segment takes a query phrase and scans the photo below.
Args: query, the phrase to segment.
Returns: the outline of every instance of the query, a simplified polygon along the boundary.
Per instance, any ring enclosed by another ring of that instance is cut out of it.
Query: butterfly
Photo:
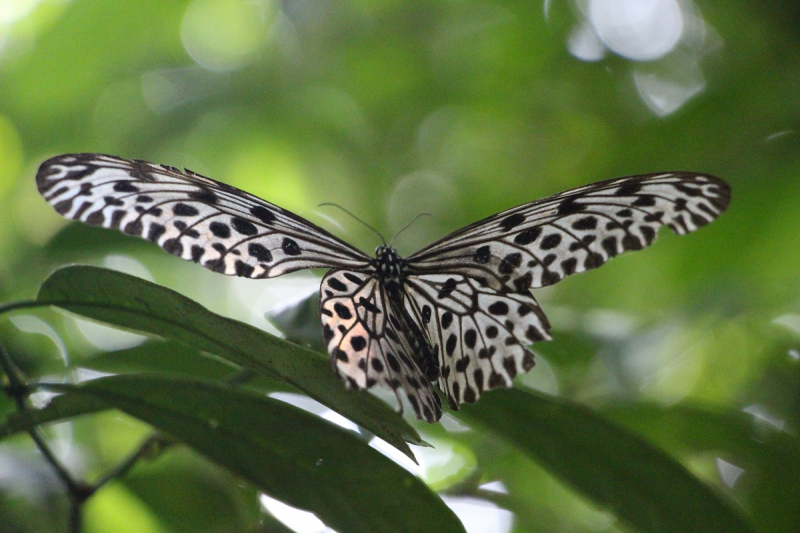
[[[653,242],[661,225],[680,235],[692,232],[716,219],[730,205],[730,186],[712,175],[683,172],[668,172],[625,177],[589,184],[506,210],[464,227],[403,259],[392,246],[380,245],[372,257],[295,214],[241,190],[190,171],[143,161],[98,154],[72,154],[53,157],[42,164],[36,176],[39,193],[62,216],[154,241],[167,252],[223,274],[252,278],[269,278],[306,268],[329,268],[320,286],[320,314],[324,337],[333,367],[348,388],[367,389],[377,385],[394,391],[402,413],[402,392],[418,418],[434,423],[442,417],[442,402],[432,386],[437,383],[452,409],[477,400],[485,390],[512,386],[513,378],[535,366],[530,344],[551,339],[549,322],[529,290],[551,285],[570,275],[596,268],[625,251],[642,249]]]

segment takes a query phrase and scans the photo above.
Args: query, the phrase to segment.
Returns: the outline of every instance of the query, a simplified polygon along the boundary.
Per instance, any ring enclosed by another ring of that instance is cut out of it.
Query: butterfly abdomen
[[[410,344],[411,350],[409,354],[419,369],[429,381],[437,381],[440,376],[440,368],[438,354],[438,347],[433,345],[425,331],[419,326],[419,319],[414,319],[405,307],[406,293],[404,285],[403,260],[391,246],[381,246],[376,249],[375,268],[386,294],[390,305],[394,311],[394,316],[398,317],[397,330],[405,333]]]

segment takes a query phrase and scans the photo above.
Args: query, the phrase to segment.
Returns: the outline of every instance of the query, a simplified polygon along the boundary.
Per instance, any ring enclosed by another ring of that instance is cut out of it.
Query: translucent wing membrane
[[[440,387],[447,396],[451,408],[458,409],[458,404],[475,402],[484,390],[512,386],[512,381],[517,374],[529,371],[534,365],[534,355],[526,345],[537,341],[550,340],[549,323],[534,298],[529,294],[502,294],[483,286],[475,280],[459,275],[440,274],[409,277],[406,281],[407,306],[416,308],[434,344],[439,345]]]
[[[717,218],[730,203],[730,190],[727,184],[713,176],[684,173],[662,173],[614,179],[577,188],[496,214],[457,231],[407,258],[406,273],[451,272],[474,278],[493,288],[507,292],[525,292],[529,289],[553,284],[569,275],[598,267],[622,252],[641,249],[651,244],[661,226],[668,225],[677,235],[693,231]]]
[[[337,270],[331,270],[323,279],[320,292],[320,310],[324,336],[334,367],[349,387],[364,389],[379,385],[394,391],[397,396],[400,411],[402,411],[402,399],[398,391],[404,392],[417,417],[435,423],[441,416],[441,402],[415,360],[418,356],[419,344],[427,343],[427,339],[410,339],[411,330],[402,323],[407,318],[398,316],[389,303],[384,287],[375,277],[356,272]]]
[[[118,230],[153,241],[170,253],[220,273],[251,278],[267,278],[304,268],[323,267],[365,268],[369,263],[369,257],[320,228],[298,216],[238,189],[188,171],[141,161],[96,154],[76,154],[56,157],[42,163],[37,175],[37,183],[40,193],[63,216],[90,224]]]

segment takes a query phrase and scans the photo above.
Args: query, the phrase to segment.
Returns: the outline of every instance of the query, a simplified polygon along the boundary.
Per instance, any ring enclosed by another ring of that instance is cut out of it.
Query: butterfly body
[[[67,154],[43,162],[36,177],[40,193],[63,216],[151,240],[170,253],[220,273],[251,278],[269,278],[305,268],[329,268],[320,285],[320,318],[332,365],[348,387],[363,389],[378,386],[394,391],[401,406],[405,396],[418,417],[433,423],[442,416],[441,402],[432,385],[439,385],[452,409],[475,401],[488,389],[512,386],[513,377],[534,367],[533,343],[550,339],[549,322],[529,290],[553,284],[570,275],[596,268],[619,254],[651,245],[662,225],[681,235],[693,231],[717,218],[730,203],[730,187],[719,178],[699,173],[671,172],[624,177],[586,185],[503,211],[467,226],[403,259],[391,246],[379,246],[373,258],[299,216],[245,192],[203,176],[167,166],[99,154]]]

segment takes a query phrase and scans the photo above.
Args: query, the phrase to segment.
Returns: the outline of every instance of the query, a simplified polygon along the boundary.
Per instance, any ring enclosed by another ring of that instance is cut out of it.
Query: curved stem
[[[1,344],[0,345],[0,365],[7,377],[8,381],[8,385],[6,389],[7,394],[14,400],[20,412],[28,412],[28,406],[26,400],[29,392],[29,388],[25,383],[20,373]],[[36,428],[30,428],[27,431],[37,447],[44,457],[47,462],[51,464],[57,475],[65,485],[71,495],[79,489],[78,485],[67,470],[54,455]]]

